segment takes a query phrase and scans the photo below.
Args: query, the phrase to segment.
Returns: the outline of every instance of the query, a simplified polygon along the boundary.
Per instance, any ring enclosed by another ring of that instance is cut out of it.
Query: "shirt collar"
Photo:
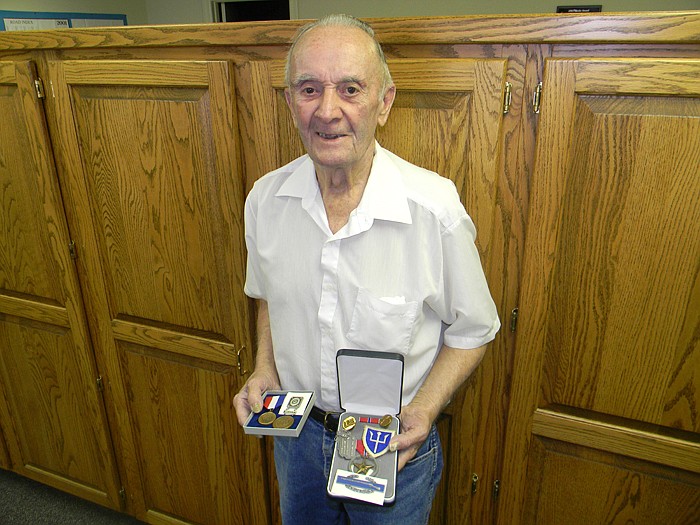
[[[377,142],[375,151],[375,155],[369,178],[357,210],[358,214],[363,214],[375,219],[411,224],[411,217],[406,190],[401,173],[399,169],[385,150]]]
[[[406,190],[401,173],[384,148],[375,142],[375,154],[369,178],[356,212],[365,216],[370,219],[376,219],[411,224],[412,222]],[[308,209],[316,199],[319,189],[312,160],[307,155],[293,171],[277,192],[275,196],[283,196],[294,197],[302,199],[302,207]]]
[[[281,185],[276,194],[279,197],[294,197],[302,199],[302,204],[305,209],[314,201],[316,196],[319,192],[318,183],[316,179],[313,163],[309,156],[305,155],[299,164],[290,174],[286,181]]]

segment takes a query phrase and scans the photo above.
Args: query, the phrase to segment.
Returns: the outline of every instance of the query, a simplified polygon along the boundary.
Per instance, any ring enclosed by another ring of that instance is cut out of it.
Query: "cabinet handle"
[[[238,349],[236,353],[237,357],[237,366],[239,373],[239,375],[244,376],[248,374],[248,370],[245,370],[242,363],[241,357],[241,353],[245,350],[245,346],[242,346],[242,347]]]

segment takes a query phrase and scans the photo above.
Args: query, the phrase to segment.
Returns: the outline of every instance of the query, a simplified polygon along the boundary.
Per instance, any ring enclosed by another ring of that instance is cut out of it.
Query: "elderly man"
[[[413,165],[382,148],[375,140],[376,127],[387,122],[396,92],[382,51],[369,25],[347,15],[332,15],[301,28],[288,52],[286,99],[307,154],[258,180],[245,203],[246,239],[249,254],[245,292],[257,301],[258,345],[255,370],[233,401],[240,422],[262,409],[261,394],[267,389],[312,390],[317,394],[316,405],[299,438],[275,438],[275,459],[284,523],[418,524],[427,522],[434,493],[442,471],[442,455],[434,421],[459,387],[475,369],[500,326],[474,243],[475,230],[451,181]],[[327,423],[340,410],[335,363],[336,352],[343,347],[403,353],[405,363],[400,433],[392,438],[391,449],[400,451],[395,504],[385,507],[337,500],[325,494],[335,435]]]

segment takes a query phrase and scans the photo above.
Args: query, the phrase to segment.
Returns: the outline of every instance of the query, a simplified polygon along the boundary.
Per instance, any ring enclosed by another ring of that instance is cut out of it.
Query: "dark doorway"
[[[290,20],[289,0],[247,0],[245,1],[239,1],[221,2],[219,5],[221,22],[227,22],[252,21],[277,20]]]

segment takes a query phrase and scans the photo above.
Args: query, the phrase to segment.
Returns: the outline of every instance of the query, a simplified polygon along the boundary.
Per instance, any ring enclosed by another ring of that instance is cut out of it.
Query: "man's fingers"
[[[393,436],[390,442],[389,447],[389,451],[391,452],[404,450],[409,448],[417,442],[420,438],[417,431],[409,430],[405,432],[394,436]]]
[[[261,412],[263,407],[262,398],[262,394],[265,390],[261,388],[260,381],[252,377],[237,394],[233,397],[233,403],[239,423],[244,425],[249,416],[251,411],[257,413]]]
[[[414,458],[417,452],[420,447],[417,445],[412,445],[400,451],[398,457],[398,470],[400,471],[410,460]]]
[[[248,403],[251,408],[253,412],[258,413],[262,411],[263,405],[262,395],[265,390],[259,385],[257,381],[250,381],[248,387]]]

